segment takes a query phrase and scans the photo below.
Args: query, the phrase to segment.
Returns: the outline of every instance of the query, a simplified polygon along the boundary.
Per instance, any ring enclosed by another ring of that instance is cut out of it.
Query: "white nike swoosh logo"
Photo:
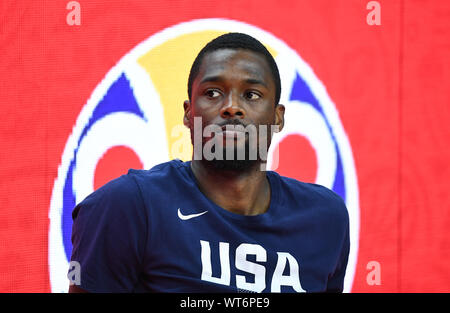
[[[178,210],[178,217],[182,220],[188,220],[193,218],[198,217],[208,212],[209,211],[200,212],[202,213],[190,214],[186,215],[182,214],[180,208]]]

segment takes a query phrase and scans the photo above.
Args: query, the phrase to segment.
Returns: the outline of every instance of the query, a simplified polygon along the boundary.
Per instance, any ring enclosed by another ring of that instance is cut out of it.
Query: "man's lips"
[[[237,136],[245,134],[245,127],[242,125],[231,125],[227,124],[229,125],[224,125],[221,127],[222,131],[222,135],[225,137],[237,137]]]
[[[220,137],[224,139],[229,138],[239,139],[242,138],[248,138],[248,133],[246,130],[246,126],[239,122],[234,123],[232,120],[231,122],[220,124],[211,124],[207,125],[204,129],[209,128],[211,129],[207,132],[211,135],[207,136],[204,136],[204,141],[208,141],[213,138],[216,137],[216,138]]]

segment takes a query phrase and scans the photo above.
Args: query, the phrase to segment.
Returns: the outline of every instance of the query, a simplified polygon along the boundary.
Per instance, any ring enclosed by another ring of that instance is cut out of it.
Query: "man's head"
[[[261,55],[265,58],[270,68],[275,86],[275,105],[277,105],[279,101],[281,92],[281,81],[277,65],[273,57],[264,45],[254,38],[246,34],[240,33],[227,33],[216,38],[209,42],[199,53],[194,61],[190,71],[188,82],[188,92],[189,100],[191,100],[192,90],[192,84],[199,72],[204,56],[208,53],[221,49],[240,49],[252,51]]]
[[[221,36],[208,43],[201,51],[194,62],[189,77],[188,88],[189,100],[184,101],[184,124],[191,129],[191,136],[194,147],[194,160],[196,148],[200,148],[199,142],[194,139],[201,135],[201,150],[204,156],[205,148],[212,147],[209,151],[223,151],[227,156],[223,161],[216,154],[211,162],[216,168],[236,170],[243,170],[259,162],[264,161],[266,156],[260,157],[262,152],[267,149],[270,144],[273,124],[282,129],[284,122],[284,106],[278,103],[281,90],[279,73],[274,59],[263,45],[254,38],[244,34],[236,33],[230,33]],[[259,154],[258,159],[250,158],[251,153],[257,150]],[[245,159],[236,156],[239,151],[245,151]],[[201,125],[196,129],[194,120],[201,120]],[[227,128],[234,126],[232,132]],[[236,125],[243,128],[238,131]],[[211,131],[212,126],[217,127]]]

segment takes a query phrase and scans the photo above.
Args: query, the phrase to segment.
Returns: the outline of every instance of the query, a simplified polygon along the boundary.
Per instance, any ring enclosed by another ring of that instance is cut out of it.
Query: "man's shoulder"
[[[330,210],[347,214],[347,209],[344,201],[341,196],[332,190],[320,184],[304,182],[296,179],[276,174],[280,178],[282,191],[286,196],[286,193],[294,199],[298,199],[299,202],[312,204],[312,206],[321,208],[326,210]]]
[[[92,219],[98,219],[102,212],[108,212],[112,214],[116,214],[119,211],[127,212],[129,207],[135,206],[135,204],[140,202],[139,190],[135,182],[127,175],[123,175],[110,181],[91,193],[79,203],[77,204],[72,212],[72,218],[74,219],[80,220],[80,218],[84,220],[88,217]]]
[[[276,174],[280,179],[282,183],[282,187],[286,187],[297,190],[299,192],[307,194],[312,196],[316,196],[326,200],[328,199],[332,201],[336,200],[338,201],[342,201],[342,199],[337,193],[330,189],[322,185],[314,183],[305,182],[289,177]]]
[[[127,174],[122,175],[110,181],[92,193],[83,200],[84,204],[101,201],[106,198],[116,202],[121,203],[125,201],[129,201],[141,198],[143,188],[156,188],[162,185],[163,182],[168,182],[168,177],[173,176],[173,172],[179,167],[183,166],[183,162],[176,160],[162,163],[155,166],[148,170],[144,170],[130,169]]]
[[[161,163],[154,166],[151,169],[145,170],[129,169],[127,176],[138,179],[151,179],[149,180],[155,179],[168,178],[166,177],[171,176],[175,173],[181,168],[185,166],[184,162],[178,159],[175,159],[170,161]]]
[[[141,192],[148,195],[151,194],[155,195],[165,193],[172,189],[181,182],[185,181],[189,181],[188,163],[182,161],[178,159],[158,164],[148,170],[142,170],[130,169],[126,176],[136,184]]]

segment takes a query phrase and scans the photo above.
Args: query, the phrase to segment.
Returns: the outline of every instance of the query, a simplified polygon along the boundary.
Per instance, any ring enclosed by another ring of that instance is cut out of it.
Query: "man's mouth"
[[[224,125],[221,127],[222,131],[222,135],[225,137],[237,138],[239,136],[245,136],[245,127],[241,124],[237,125],[233,125],[227,124],[228,125]]]

